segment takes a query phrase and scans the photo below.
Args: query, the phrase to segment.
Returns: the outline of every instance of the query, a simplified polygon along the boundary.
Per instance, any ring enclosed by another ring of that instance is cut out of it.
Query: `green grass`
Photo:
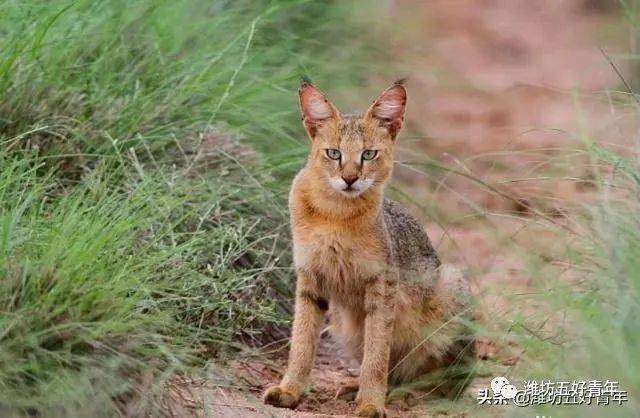
[[[628,391],[628,401],[619,406],[582,408],[578,407],[541,407],[538,412],[565,417],[601,416],[605,413],[611,416],[637,416],[640,412],[640,336],[637,323],[640,317],[640,210],[637,198],[640,187],[637,165],[629,155],[623,156],[591,144],[590,151],[597,183],[599,201],[585,207],[584,212],[573,214],[573,221],[580,229],[580,235],[564,237],[567,243],[565,258],[571,263],[574,271],[567,274],[566,267],[535,269],[535,278],[541,301],[553,312],[550,319],[555,326],[548,341],[536,341],[532,338],[524,347],[543,354],[544,362],[536,364],[528,363],[532,373],[562,380],[611,380],[619,382],[620,389]]]
[[[600,139],[606,144],[606,139],[592,137],[585,120],[580,120],[582,127],[579,137],[585,146],[588,163],[585,169],[592,174],[596,199],[569,214],[569,220],[577,233],[557,233],[558,238],[565,244],[566,252],[558,256],[568,264],[553,266],[541,266],[539,261],[530,261],[530,267],[537,293],[529,300],[545,308],[535,319],[541,333],[533,337],[517,338],[528,358],[518,373],[554,380],[611,380],[619,383],[620,389],[628,392],[628,400],[621,405],[584,407],[570,406],[540,406],[535,413],[561,417],[634,417],[640,415],[640,274],[640,169],[637,159],[638,148],[636,143],[627,148],[598,145]],[[628,79],[620,72],[618,90],[606,92],[612,98],[615,110],[635,121],[639,116],[637,104],[638,57],[637,42],[631,42],[632,54],[605,57],[618,73],[621,65],[631,72]],[[628,24],[631,37],[637,40],[639,27],[637,17],[640,4],[637,0],[619,0],[620,9]],[[576,104],[580,116],[582,108],[579,99]]]
[[[285,201],[287,181],[301,163],[307,141],[300,126],[295,93],[301,75],[309,76],[341,104],[367,103],[367,76],[393,70],[393,66],[375,66],[382,53],[363,37],[367,21],[351,21],[352,2],[270,1],[57,1],[0,1],[0,415],[114,416],[133,406],[142,414],[157,415],[165,384],[177,373],[202,374],[206,363],[271,339],[288,320],[292,283]],[[572,261],[579,281],[559,281],[560,270],[532,258],[529,269],[538,294],[514,298],[514,308],[530,303],[542,307],[538,317],[517,315],[486,335],[526,350],[514,376],[566,379],[599,378],[619,379],[631,399],[625,411],[610,409],[611,413],[638,415],[640,394],[637,321],[640,314],[640,245],[637,167],[631,158],[590,146],[591,162],[616,169],[614,187],[605,175],[596,178],[601,200],[572,215],[571,222],[583,233],[578,236],[556,228],[557,240],[567,242],[567,252],[557,256]],[[420,157],[419,167],[432,175],[451,170],[435,161]],[[584,416],[585,409],[539,410],[555,416]],[[435,205],[429,213],[444,220]],[[529,407],[513,413],[533,413]]]
[[[290,309],[291,278],[284,197],[289,174],[301,164],[306,140],[299,125],[296,91],[301,75],[332,82],[333,88],[354,87],[363,81],[366,62],[352,59],[364,49],[359,40],[347,41],[350,9],[342,4],[301,1],[187,1],[131,2],[115,1],[0,2],[0,414],[41,413],[47,416],[113,416],[134,404],[144,413],[156,411],[163,386],[176,372],[198,373],[198,368],[224,352],[267,340],[287,319]]]
[[[143,145],[156,152],[211,125],[221,125],[226,131],[240,132],[278,163],[289,164],[292,157],[299,159],[305,143],[296,117],[297,101],[295,92],[302,74],[319,81],[330,79],[334,88],[364,81],[367,62],[356,63],[353,59],[362,46],[356,41],[342,41],[352,28],[337,21],[348,16],[349,8],[332,4],[320,5],[308,1],[218,2],[127,2],[114,0],[103,2],[80,1],[72,3],[63,1],[26,3],[8,0],[0,5],[0,24],[3,29],[0,57],[0,83],[2,95],[0,129],[4,137],[4,145],[12,149],[21,146],[44,148],[57,155],[68,154],[79,166],[88,158],[74,154],[109,153]],[[331,45],[340,39],[339,47]]]
[[[233,342],[232,337],[260,338],[258,325],[281,322],[283,311],[274,296],[279,282],[286,283],[290,275],[277,262],[283,255],[283,220],[280,206],[270,202],[261,186],[244,184],[243,173],[222,158],[217,175],[191,177],[185,174],[189,166],[171,171],[176,180],[173,184],[158,172],[118,185],[112,180],[111,167],[95,169],[77,185],[59,192],[54,175],[38,174],[40,166],[20,157],[3,157],[0,177],[1,215],[0,273],[2,277],[1,296],[0,395],[2,404],[15,406],[58,405],[80,411],[92,392],[116,397],[132,390],[142,372],[170,376],[171,370],[198,364]],[[117,381],[130,374],[131,380]]]

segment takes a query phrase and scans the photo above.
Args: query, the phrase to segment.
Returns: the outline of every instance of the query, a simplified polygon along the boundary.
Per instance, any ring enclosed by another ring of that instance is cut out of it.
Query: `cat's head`
[[[373,190],[380,189],[391,175],[393,164],[393,152],[396,139],[403,123],[406,105],[406,91],[401,82],[397,82],[383,92],[363,115],[351,116],[343,116],[321,91],[308,82],[304,82],[299,90],[300,104],[303,124],[311,140],[311,149],[307,167],[312,171],[312,175],[326,181],[326,185],[331,193],[348,198],[354,198]]]

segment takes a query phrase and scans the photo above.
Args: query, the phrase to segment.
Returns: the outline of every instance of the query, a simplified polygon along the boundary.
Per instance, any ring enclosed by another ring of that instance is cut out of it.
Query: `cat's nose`
[[[346,176],[342,176],[343,181],[347,184],[348,188],[358,180],[358,176],[356,175],[350,175]]]

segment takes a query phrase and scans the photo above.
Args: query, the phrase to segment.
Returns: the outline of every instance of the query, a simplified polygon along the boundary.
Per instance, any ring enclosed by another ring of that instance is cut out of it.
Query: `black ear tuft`
[[[313,84],[311,80],[308,76],[304,75],[302,75],[300,76],[301,82],[301,86],[307,85],[311,85]]]
[[[404,77],[397,80],[392,84],[396,85],[400,85],[403,86],[408,81],[408,77]]]

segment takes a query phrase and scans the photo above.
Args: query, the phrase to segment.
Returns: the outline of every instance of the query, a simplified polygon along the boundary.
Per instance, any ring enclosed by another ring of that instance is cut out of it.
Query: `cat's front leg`
[[[280,384],[267,389],[264,395],[264,402],[278,407],[295,408],[309,383],[310,373],[312,369],[319,335],[323,321],[324,314],[328,308],[328,302],[319,293],[314,279],[309,275],[303,272],[299,272],[297,280],[294,318],[289,359],[287,370]]]
[[[368,282],[365,293],[364,354],[362,363],[359,390],[356,400],[356,408],[355,415],[363,417],[373,417],[380,418],[385,416],[385,401],[387,389],[387,384],[391,343],[395,313],[394,286],[395,280],[388,280],[381,277],[377,277]]]

